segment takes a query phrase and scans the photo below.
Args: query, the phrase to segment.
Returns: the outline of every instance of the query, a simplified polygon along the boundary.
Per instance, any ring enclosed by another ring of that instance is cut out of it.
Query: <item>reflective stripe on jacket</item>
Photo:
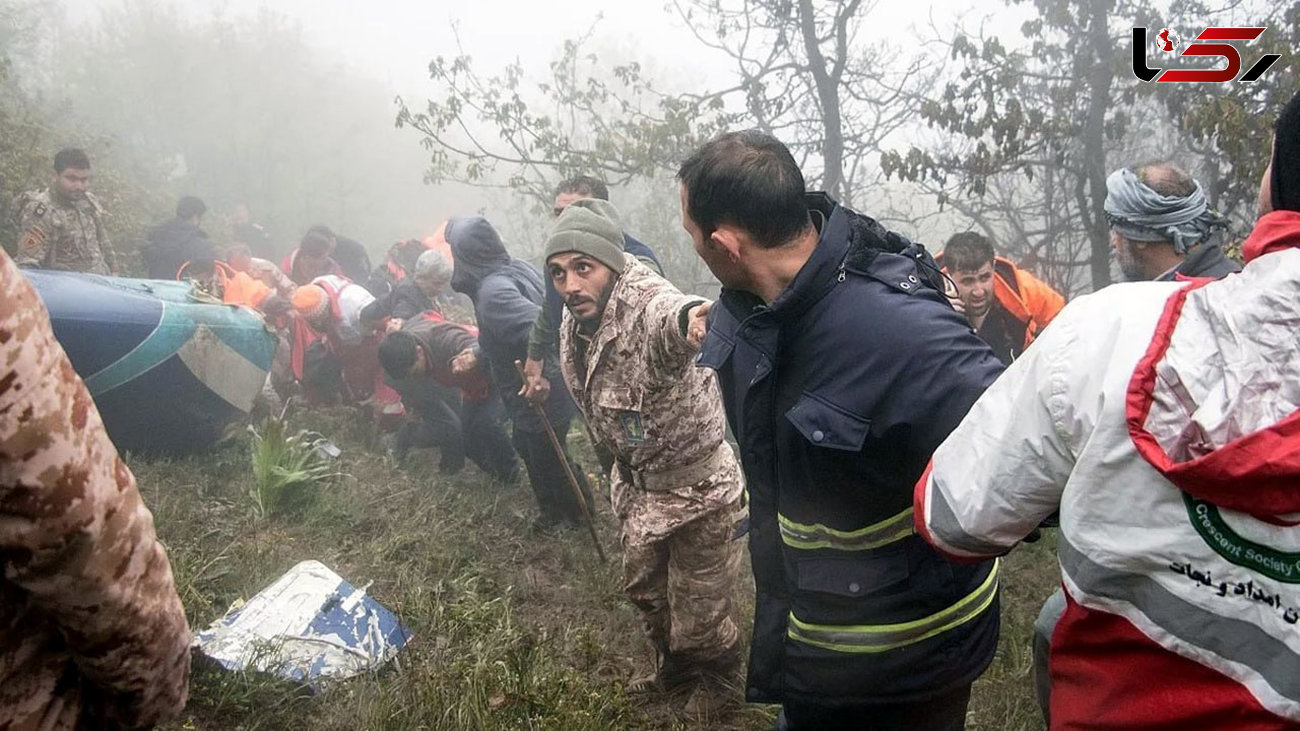
[[[1241,273],[1216,282],[1119,284],[1070,303],[1031,349],[990,388],[934,456],[932,471],[917,487],[916,520],[933,544],[956,557],[980,557],[1005,553],[1051,512],[1060,510],[1058,553],[1069,605],[1052,638],[1052,728],[1284,728],[1300,722],[1300,536],[1293,521],[1300,507],[1300,360],[1295,341],[1300,316],[1300,213],[1264,215],[1244,247],[1249,262]]]
[[[929,278],[938,272],[924,249],[817,194],[808,198],[822,233],[814,253],[784,293],[769,306],[745,293],[724,290],[698,363],[716,369],[728,417],[739,444],[751,502],[750,544],[757,594],[747,698],[759,702],[803,701],[824,706],[924,700],[973,681],[992,659],[998,632],[997,576],[994,561],[965,565],[949,563],[915,535],[910,524],[911,488],[931,454],[1002,367],[989,349],[952,309]]]

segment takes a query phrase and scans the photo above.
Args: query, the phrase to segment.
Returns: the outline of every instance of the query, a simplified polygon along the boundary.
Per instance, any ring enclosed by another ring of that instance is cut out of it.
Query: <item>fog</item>
[[[976,228],[994,237],[1011,255],[1056,263],[1044,275],[1071,292],[1100,284],[1098,232],[1086,225],[1092,201],[1072,195],[1077,183],[1135,156],[1171,155],[1199,173],[1220,176],[1213,189],[1232,213],[1238,206],[1236,160],[1223,161],[1215,136],[1184,122],[1197,97],[1144,87],[1127,73],[1129,26],[1163,22],[1164,3],[989,2],[960,9],[946,2],[828,0],[806,6],[828,69],[844,58],[837,88],[815,86],[812,57],[796,17],[805,3],[767,0],[549,3],[487,0],[471,3],[335,0],[175,0],[0,0],[10,108],[0,118],[14,130],[0,175],[0,199],[44,184],[41,166],[58,146],[77,143],[101,161],[93,188],[111,205],[116,237],[134,241],[148,223],[166,218],[179,195],[196,194],[210,204],[206,227],[224,244],[232,206],[244,201],[273,234],[273,255],[289,251],[308,226],[319,221],[364,242],[377,261],[392,241],[429,235],[448,215],[483,212],[523,256],[535,255],[546,231],[549,188],[565,176],[585,171],[607,179],[629,230],[670,253],[671,273],[687,288],[708,282],[679,227],[673,169],[691,145],[720,130],[759,126],[791,144],[811,184],[938,250],[954,231]],[[1215,18],[1268,20],[1280,11],[1263,3],[1236,3]],[[1086,71],[1112,65],[1101,94],[1092,94]],[[1288,85],[1294,76],[1279,69],[1259,84]],[[1105,130],[1085,130],[1091,103]],[[1091,46],[1080,40],[1100,22]]]

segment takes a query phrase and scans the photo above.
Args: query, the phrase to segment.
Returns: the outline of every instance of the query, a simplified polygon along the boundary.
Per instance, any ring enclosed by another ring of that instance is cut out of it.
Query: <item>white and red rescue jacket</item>
[[[980,558],[1005,553],[1059,506],[1061,526],[1058,551],[1068,607],[1051,640],[1052,728],[1276,729],[1300,724],[1300,482],[1300,249],[1300,212],[1275,212],[1261,218],[1244,248],[1248,264],[1241,273],[1216,282],[1123,284],[1077,300],[1066,307],[1029,350],[994,383],[935,454],[931,469],[916,488],[916,528],[937,548],[955,557]]]

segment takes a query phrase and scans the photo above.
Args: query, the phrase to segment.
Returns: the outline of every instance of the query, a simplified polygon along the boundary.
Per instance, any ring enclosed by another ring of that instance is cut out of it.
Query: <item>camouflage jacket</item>
[[[152,515],[142,502],[133,477],[109,439],[91,397],[53,335],[47,313],[32,287],[5,253],[0,250],[0,569],[0,731],[27,729],[126,729],[148,727],[177,715],[186,701],[190,661],[190,634],[165,551],[155,536]]]
[[[733,453],[724,440],[725,418],[713,371],[694,367],[695,350],[682,335],[683,312],[705,300],[684,294],[631,255],[625,255],[627,264],[616,283],[600,323],[584,351],[576,322],[566,308],[561,329],[561,367],[567,384],[595,436],[617,457],[611,497],[615,512],[625,524],[634,519],[636,530],[664,535],[700,515],[737,504],[743,486]]]
[[[102,274],[111,274],[116,270],[117,262],[103,222],[104,212],[97,199],[88,192],[83,199],[73,202],[64,201],[48,189],[42,191],[25,193],[20,200],[19,227],[20,233],[16,262],[21,266]]]

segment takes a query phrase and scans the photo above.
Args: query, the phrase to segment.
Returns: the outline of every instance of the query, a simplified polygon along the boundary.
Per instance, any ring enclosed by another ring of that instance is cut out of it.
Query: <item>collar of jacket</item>
[[[1290,248],[1300,248],[1300,212],[1285,210],[1271,212],[1259,218],[1254,228],[1242,245],[1243,257],[1247,263],[1263,255]]]
[[[751,316],[763,314],[778,320],[797,318],[824,296],[836,282],[845,263],[852,237],[847,211],[824,192],[806,193],[805,200],[810,211],[821,215],[824,220],[819,239],[812,253],[788,286],[770,305],[765,305],[759,297],[748,292],[724,289],[720,296],[722,302],[738,321],[744,321]]]

